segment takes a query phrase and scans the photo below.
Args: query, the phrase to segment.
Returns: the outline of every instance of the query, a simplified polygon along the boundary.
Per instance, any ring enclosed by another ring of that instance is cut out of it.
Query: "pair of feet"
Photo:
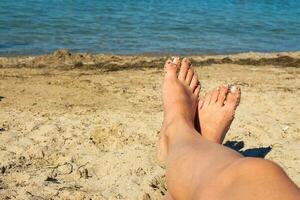
[[[235,110],[239,103],[240,97],[240,90],[235,86],[230,87],[226,84],[222,85],[207,93],[204,99],[199,99],[200,86],[199,81],[197,76],[191,68],[189,60],[185,57],[181,63],[179,57],[177,57],[172,60],[167,60],[165,64],[165,72],[166,72],[163,83],[162,91],[163,99],[164,119],[160,135],[158,147],[158,161],[164,164],[168,155],[168,144],[169,132],[164,130],[178,117],[183,118],[201,134],[201,136],[213,142],[221,144],[234,118]],[[178,69],[179,69],[179,73],[177,74]]]

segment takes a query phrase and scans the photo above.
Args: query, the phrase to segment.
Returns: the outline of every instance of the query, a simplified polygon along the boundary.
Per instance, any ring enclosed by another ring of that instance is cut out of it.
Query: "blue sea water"
[[[40,54],[49,52],[59,48],[68,48],[74,51],[102,53],[128,54],[161,53],[199,54],[210,54],[231,53],[253,51],[291,51],[300,50],[300,0],[177,0],[116,0],[112,1],[102,0],[0,0],[0,55],[9,54]]]

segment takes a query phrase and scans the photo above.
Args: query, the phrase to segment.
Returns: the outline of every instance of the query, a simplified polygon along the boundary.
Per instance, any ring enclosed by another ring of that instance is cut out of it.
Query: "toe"
[[[170,59],[168,59],[165,64],[165,67],[164,68],[167,75],[176,75],[177,69],[176,63],[175,65]]]
[[[198,97],[200,92],[201,86],[199,84],[194,91],[193,94]]]
[[[184,82],[187,74],[188,72],[189,66],[190,68],[190,63],[188,59],[186,58],[185,57],[182,61],[179,73],[178,78],[180,81]]]
[[[173,61],[172,61],[178,68],[180,64],[180,58],[178,57],[173,57]]]
[[[218,87],[216,88],[212,91],[211,99],[210,103],[216,103],[218,99],[220,88]]]
[[[203,107],[204,105],[204,107],[209,105],[211,100],[212,92],[208,92],[210,93],[207,93],[204,99]]]
[[[194,73],[192,69],[189,69],[187,74],[186,77],[185,82],[187,85],[191,85],[190,84],[193,77]]]
[[[190,88],[193,92],[194,90],[197,86],[199,82],[198,79],[197,75],[194,75],[190,84]]]
[[[230,89],[230,90],[227,95],[225,106],[229,109],[231,110],[235,110],[239,103],[240,97],[240,91],[236,86],[232,86]]]
[[[203,99],[199,99],[198,106],[198,108],[199,112],[202,108],[204,104],[204,100]]]
[[[223,106],[224,105],[224,101],[225,101],[228,90],[228,84],[223,84],[225,85],[220,86],[220,90],[217,102],[219,106]]]

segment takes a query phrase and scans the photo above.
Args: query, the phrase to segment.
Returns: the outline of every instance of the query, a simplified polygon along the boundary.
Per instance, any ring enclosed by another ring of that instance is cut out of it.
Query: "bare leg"
[[[183,84],[176,75],[176,68],[177,66],[168,61],[165,66],[167,71],[163,86],[164,120],[162,131],[162,135],[165,142],[161,143],[159,149],[165,145],[165,154],[162,158],[167,166],[166,174],[168,189],[170,196],[166,198],[181,199],[300,199],[300,192],[296,185],[291,181],[280,167],[272,162],[260,159],[248,158],[244,158],[239,154],[219,144],[224,136],[232,120],[223,124],[218,124],[215,129],[202,127],[206,125],[201,123],[201,130],[207,130],[212,132],[203,132],[201,137],[194,127],[194,111],[191,96],[195,93],[191,93],[187,85]],[[223,102],[223,107],[228,103],[232,103],[233,113],[238,101],[240,93],[236,90],[232,97],[227,96],[227,100]],[[200,122],[206,109],[208,113],[212,109],[207,107],[211,104],[204,101],[200,105]],[[220,131],[219,126],[226,124],[223,130]],[[208,139],[203,136],[214,135]],[[223,119],[231,119],[227,117]]]
[[[188,59],[183,59],[181,63],[180,73],[179,71],[178,78],[176,73],[180,65],[180,61],[178,57],[173,60],[167,60],[165,67],[166,74],[164,78],[163,87],[164,116],[164,121],[161,130],[160,139],[158,142],[158,155],[157,155],[159,162],[163,165],[165,165],[166,157],[168,153],[168,140],[166,136],[165,131],[170,123],[172,123],[173,119],[173,113],[177,112],[177,114],[184,112],[186,116],[190,120],[194,119],[196,114],[198,101],[199,91],[200,93],[200,87],[197,75],[194,74],[193,70],[190,69],[190,64]],[[174,95],[172,90],[168,90],[170,84],[174,84],[172,83],[176,83],[172,86],[176,88],[176,91],[180,91],[176,98],[172,98]],[[182,101],[180,100],[187,102],[187,105],[181,109],[181,106],[177,107],[176,105]],[[172,110],[173,106],[177,108],[177,110]]]

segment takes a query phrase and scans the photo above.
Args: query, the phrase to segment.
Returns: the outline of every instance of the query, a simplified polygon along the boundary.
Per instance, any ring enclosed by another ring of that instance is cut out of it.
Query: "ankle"
[[[202,136],[206,139],[216,143],[221,143],[221,141],[220,137],[216,134],[213,133],[215,132],[201,132]]]
[[[193,124],[192,120],[187,117],[185,117],[181,115],[177,116],[173,116],[172,118],[168,118],[168,120],[165,120],[163,121],[162,130],[168,138],[174,137],[175,135],[179,135],[183,136],[192,134],[196,131]]]

